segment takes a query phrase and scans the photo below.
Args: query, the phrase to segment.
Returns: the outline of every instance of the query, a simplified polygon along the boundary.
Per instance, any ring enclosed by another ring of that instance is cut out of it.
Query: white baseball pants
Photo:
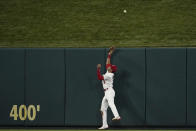
[[[119,115],[119,114],[114,103],[115,91],[114,92],[113,88],[109,88],[109,89],[105,91],[105,95],[102,100],[101,106],[101,110],[103,114],[102,113],[102,118],[103,126],[108,125],[107,122],[107,112],[108,106],[110,107],[114,116],[114,117],[118,117]]]

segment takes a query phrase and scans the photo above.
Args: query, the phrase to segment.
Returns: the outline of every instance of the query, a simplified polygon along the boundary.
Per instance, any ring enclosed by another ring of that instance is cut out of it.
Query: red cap
[[[117,71],[117,66],[115,65],[111,65],[111,68],[113,73]]]

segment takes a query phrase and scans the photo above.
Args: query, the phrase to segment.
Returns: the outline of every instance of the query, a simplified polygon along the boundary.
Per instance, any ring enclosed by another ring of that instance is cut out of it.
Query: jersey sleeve
[[[101,69],[97,69],[97,76],[99,80],[104,80],[104,77],[101,75],[100,70]]]
[[[106,67],[107,70],[110,66],[111,68],[111,64],[107,64]]]

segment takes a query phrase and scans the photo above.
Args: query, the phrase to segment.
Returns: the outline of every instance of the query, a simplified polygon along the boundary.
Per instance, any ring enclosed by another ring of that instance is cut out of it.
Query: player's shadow
[[[132,76],[131,72],[130,72],[126,70],[119,70],[119,72],[115,74],[114,86],[116,93],[115,101],[117,108],[118,109],[120,114],[122,118],[122,122],[124,121],[126,124],[128,120],[130,122],[128,123],[136,124],[139,122],[143,121],[144,118],[140,108],[142,107],[138,107],[137,100],[131,99],[134,98],[130,95],[134,93],[129,91],[133,91],[137,94],[139,94],[143,95],[141,91],[137,90],[134,90],[137,89],[131,81],[130,83],[130,78],[131,80],[133,76]],[[117,123],[116,123],[117,125],[121,125],[121,122]],[[115,125],[115,123],[116,122],[111,123]],[[134,89],[132,88],[136,88]],[[124,119],[126,120],[123,120]]]

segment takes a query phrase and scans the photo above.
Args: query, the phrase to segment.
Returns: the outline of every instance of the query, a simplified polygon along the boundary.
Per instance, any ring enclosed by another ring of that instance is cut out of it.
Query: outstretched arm
[[[101,74],[100,70],[101,68],[101,64],[98,64],[97,67],[97,75],[99,80],[104,80],[104,78]]]
[[[109,64],[111,64],[111,54],[109,52],[106,60],[106,65]]]
[[[111,57],[111,56],[114,50],[115,50],[115,46],[114,48],[113,46],[109,48],[108,55],[106,62],[106,66],[107,64],[111,64],[111,59],[110,61]]]
[[[111,64],[111,56],[113,52],[115,49],[114,47],[110,47],[109,49],[107,58],[106,63],[106,69],[110,68]]]

